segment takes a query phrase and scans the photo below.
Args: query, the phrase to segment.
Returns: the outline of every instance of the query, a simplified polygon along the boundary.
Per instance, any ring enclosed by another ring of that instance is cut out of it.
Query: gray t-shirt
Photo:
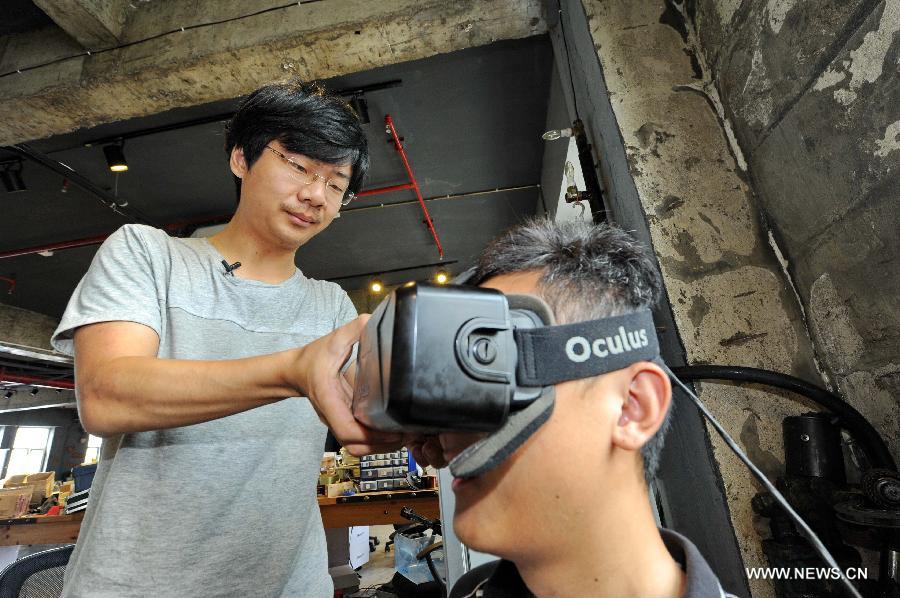
[[[328,572],[325,540],[315,489],[327,430],[306,398],[292,398],[210,422],[166,430],[121,435],[105,441],[78,542],[67,570],[65,596],[296,596],[330,598],[334,592]],[[76,289],[52,341],[57,350],[72,354],[74,329],[87,324],[105,321],[132,321],[152,328],[159,337],[158,357],[181,359],[232,359],[271,353],[304,345],[356,317],[356,311],[345,292],[337,284],[307,279],[298,269],[288,281],[275,285],[225,275],[221,256],[206,239],[177,239],[149,226],[127,225],[115,232],[98,251],[89,270]],[[177,397],[177,382],[168,391]]]

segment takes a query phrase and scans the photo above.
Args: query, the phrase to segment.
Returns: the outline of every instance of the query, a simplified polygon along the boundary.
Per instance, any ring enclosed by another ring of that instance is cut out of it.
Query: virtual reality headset
[[[550,308],[534,295],[506,295],[494,289],[455,285],[409,284],[391,293],[374,311],[360,339],[353,414],[360,421],[373,429],[431,434],[449,431],[485,432],[493,446],[485,450],[485,459],[470,460],[464,471],[450,463],[454,474],[474,475],[495,465],[528,438],[552,413],[555,383],[601,375],[638,362],[658,359],[660,351],[650,310],[573,324],[555,325]]]

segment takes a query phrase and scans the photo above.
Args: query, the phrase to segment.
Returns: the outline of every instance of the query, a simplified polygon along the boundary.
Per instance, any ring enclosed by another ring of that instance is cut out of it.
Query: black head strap
[[[531,329],[516,329],[515,336],[518,349],[517,381],[520,386],[547,386],[570,380],[588,378],[624,368],[638,361],[652,361],[660,355],[651,310],[642,310],[634,313],[585,322]]]

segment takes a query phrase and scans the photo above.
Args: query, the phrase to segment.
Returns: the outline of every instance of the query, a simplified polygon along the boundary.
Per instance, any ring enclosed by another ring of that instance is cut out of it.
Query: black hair
[[[630,313],[655,306],[662,293],[662,281],[654,260],[643,245],[623,230],[606,224],[596,225],[581,221],[557,222],[544,218],[536,218],[512,228],[491,242],[480,254],[473,279],[481,281],[493,276],[532,270],[542,271],[537,293],[550,305],[558,324],[571,323]],[[647,481],[655,477],[666,432],[670,425],[671,407],[656,434],[641,448]]]
[[[330,93],[317,82],[307,83],[297,80],[268,84],[258,89],[245,98],[226,128],[225,150],[229,158],[235,146],[242,149],[248,168],[254,164],[270,141],[277,141],[289,152],[302,154],[316,160],[331,164],[348,164],[353,168],[347,190],[354,193],[360,191],[369,166],[369,156],[367,140],[359,118],[347,102],[339,96]],[[235,177],[239,201],[240,191],[240,179]]]

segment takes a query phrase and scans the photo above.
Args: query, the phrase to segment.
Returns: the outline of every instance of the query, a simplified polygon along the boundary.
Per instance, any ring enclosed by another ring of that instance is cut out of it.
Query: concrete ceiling
[[[347,89],[401,79],[402,85],[366,94],[371,122],[366,126],[373,164],[366,188],[406,183],[406,172],[384,133],[384,114],[393,116],[445,249],[444,262],[453,273],[462,270],[492,236],[537,210],[541,201],[539,187],[543,143],[539,137],[545,126],[553,58],[547,36],[526,37],[374,69],[325,81],[330,89]],[[117,177],[108,171],[100,146],[84,147],[86,142],[200,119],[233,111],[239,99],[167,111],[150,117],[116,122],[30,143],[31,149],[69,166],[103,192],[158,225],[228,216],[234,208],[234,190],[223,152],[224,122],[213,122],[132,138],[124,145],[130,171]],[[348,290],[362,287],[377,273],[389,284],[430,277],[440,259],[412,190],[357,199],[331,227],[299,251],[298,264],[308,276],[339,281]],[[64,176],[26,159],[22,173],[29,191],[0,195],[3,217],[0,221],[0,252],[107,234],[130,220],[113,212],[94,195],[72,184],[63,192]],[[0,302],[58,317],[96,250],[96,246],[55,251],[52,256],[30,255],[0,259],[0,276],[16,279],[15,293],[0,293]]]
[[[168,110],[226,100],[246,94],[265,83],[292,75],[306,80],[336,77],[501,41],[546,33],[542,0],[383,0],[304,0],[282,3],[271,0],[34,0],[56,24],[0,37],[0,114],[17,114],[17,118],[0,119],[0,144],[7,145],[57,135],[87,127],[154,115]],[[16,0],[12,3],[30,15],[33,10]],[[0,14],[5,18],[6,3],[0,5]]]

